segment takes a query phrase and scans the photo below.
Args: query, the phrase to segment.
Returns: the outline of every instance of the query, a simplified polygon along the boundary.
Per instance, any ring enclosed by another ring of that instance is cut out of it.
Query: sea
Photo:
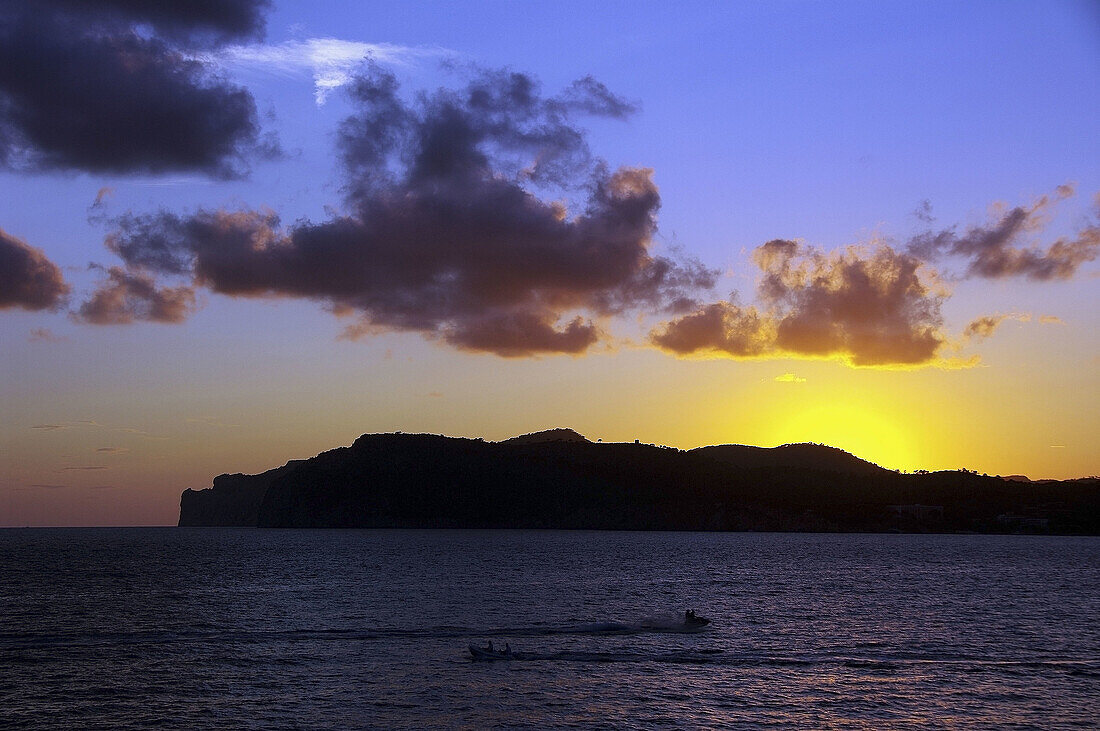
[[[1100,722],[1100,539],[1088,537],[430,530],[285,530],[198,528],[0,530],[0,728],[30,729],[681,728],[1096,728]],[[468,647],[491,642],[517,653],[512,660],[474,661]],[[712,621],[700,632],[676,631],[687,608]]]

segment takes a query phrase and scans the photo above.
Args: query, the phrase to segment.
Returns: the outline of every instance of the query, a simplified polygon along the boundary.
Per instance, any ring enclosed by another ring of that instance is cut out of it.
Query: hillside
[[[180,526],[518,528],[697,530],[936,531],[1100,533],[1100,482],[1094,480],[1025,483],[963,471],[908,475],[886,470],[833,447],[810,444],[788,445],[771,449],[736,445],[713,446],[687,451],[636,443],[593,443],[571,430],[552,430],[496,443],[424,434],[369,434],[344,447],[256,475],[221,475],[209,489],[184,491],[181,500]]]

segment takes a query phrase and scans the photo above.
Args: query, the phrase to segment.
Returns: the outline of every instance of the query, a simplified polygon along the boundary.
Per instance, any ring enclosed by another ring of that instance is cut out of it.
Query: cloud
[[[1031,313],[1012,313],[1010,314],[998,314],[979,317],[969,323],[963,331],[963,337],[968,340],[973,339],[983,339],[991,336],[1001,323],[1007,320],[1014,320],[1020,322],[1029,322],[1033,319]],[[1065,324],[1061,318],[1051,315],[1042,315],[1037,320],[1042,324]]]
[[[127,324],[137,321],[148,321],[166,323],[183,322],[195,307],[195,293],[189,286],[171,287],[158,287],[152,277],[143,273],[127,271],[120,267],[111,267],[108,271],[108,279],[100,285],[90,298],[82,304],[75,316],[80,321],[96,325]]]
[[[931,203],[928,199],[921,201],[921,202],[917,209],[914,210],[912,215],[919,220],[925,223],[932,223],[935,219],[932,213],[932,208]]]
[[[74,427],[85,427],[108,428],[104,425],[92,420],[77,420],[75,421],[68,421],[57,423],[35,425],[29,428],[39,430],[50,431],[66,429]]]
[[[753,307],[743,308],[732,302],[721,301],[701,306],[696,310],[653,331],[650,338],[653,343],[663,350],[677,354],[684,355],[701,351],[719,353],[735,357],[756,357],[774,353],[775,343],[774,322]]]
[[[46,257],[42,251],[7,233],[0,229],[0,310],[16,307],[27,310],[39,310],[54,309],[60,306],[69,290],[60,269]]]
[[[49,328],[35,328],[30,331],[28,338],[28,342],[49,342],[54,343],[59,342],[63,342],[66,338],[56,335]]]
[[[227,422],[218,417],[201,417],[199,418],[186,418],[184,422],[194,424],[200,424],[206,426],[218,428],[239,428],[240,424]]]
[[[333,38],[312,38],[302,41],[292,41],[276,45],[251,44],[230,46],[221,51],[217,57],[220,62],[288,76],[309,73],[313,79],[317,106],[323,105],[331,92],[352,82],[356,73],[366,61],[389,65],[404,66],[422,59],[449,55],[453,52],[442,49],[410,47],[387,43],[370,43],[350,41]]]
[[[102,186],[98,191],[90,209],[94,211],[102,209],[107,205],[107,201],[115,195],[115,188],[108,186]]]
[[[964,339],[982,339],[990,337],[1004,320],[1014,320],[1020,322],[1030,322],[1032,318],[1029,313],[1011,313],[982,316],[968,323],[963,332]]]
[[[316,300],[338,315],[357,317],[344,336],[354,337],[389,331],[413,331],[462,349],[513,357],[550,353],[583,353],[603,336],[597,320],[637,308],[683,308],[697,289],[712,287],[717,274],[697,263],[651,254],[660,197],[650,169],[624,168],[611,172],[590,153],[582,130],[573,121],[578,114],[624,117],[633,107],[590,78],[582,79],[557,96],[544,96],[533,78],[515,72],[483,72],[461,90],[440,90],[408,104],[399,96],[396,78],[376,69],[348,86],[358,111],[342,123],[339,133],[348,213],[320,223],[300,222],[284,227],[273,212],[261,210],[201,210],[188,216],[167,212],[119,217],[106,243],[133,270],[180,277],[193,286],[236,297],[290,297]],[[534,191],[551,188],[582,191],[585,199],[575,214],[560,200],[544,200]]]
[[[799,377],[792,373],[785,373],[785,374],[775,377],[774,381],[784,383],[803,383],[807,381],[804,377]]]
[[[105,429],[111,431],[132,434],[152,439],[167,439],[168,437],[155,435],[140,429],[130,427],[114,426],[100,423],[94,420],[86,420],[65,421],[54,423],[35,424],[29,428],[42,431],[55,431],[73,428],[86,428]]]
[[[218,77],[215,66],[195,57],[197,51],[217,48],[228,42],[261,37],[267,2],[260,0],[190,3],[138,3],[127,0],[76,1],[72,0],[43,0],[7,3],[0,7],[0,167],[28,170],[68,169],[100,173],[162,173],[170,171],[195,171],[218,177],[242,177],[247,171],[247,160],[253,156],[275,154],[275,144],[260,138],[254,101],[249,92]]]
[[[51,490],[58,489],[63,489],[67,486],[63,485],[53,484],[37,484],[31,484],[27,487],[39,489],[47,489]]]
[[[105,466],[71,466],[62,468],[62,471],[97,471],[106,470],[109,468]]]
[[[1073,185],[1057,186],[1054,197],[1042,196],[1030,206],[1018,206],[1002,210],[984,225],[969,228],[961,235],[953,228],[921,233],[910,240],[906,249],[912,254],[929,261],[934,261],[947,257],[956,257],[966,262],[965,277],[993,278],[1024,277],[1037,281],[1072,278],[1082,265],[1100,256],[1100,226],[1094,221],[1070,237],[1061,237],[1045,247],[1033,241],[1046,225],[1047,214],[1055,203],[1074,194]]]
[[[691,313],[658,326],[650,334],[650,341],[661,349],[679,355],[706,354],[740,358],[765,357],[790,357],[838,358],[857,366],[913,366],[933,363],[945,342],[940,309],[944,296],[935,286],[934,273],[926,271],[919,259],[885,245],[868,248],[855,246],[829,253],[788,240],[774,240],[757,247],[752,257],[763,273],[756,295],[763,307],[742,307],[729,300],[701,306]]]
[[[997,327],[1004,318],[1001,314],[996,316],[986,316],[980,317],[970,322],[964,330],[964,336],[968,338],[985,338],[991,336]]]
[[[108,454],[120,454],[128,452],[128,448],[118,447],[102,447],[95,450],[97,453]]]

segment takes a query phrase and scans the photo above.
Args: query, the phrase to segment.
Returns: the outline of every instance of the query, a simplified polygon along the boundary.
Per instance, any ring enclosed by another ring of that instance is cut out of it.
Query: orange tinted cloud
[[[857,366],[919,365],[933,363],[946,340],[942,332],[941,304],[945,296],[934,287],[934,274],[925,270],[920,259],[882,244],[874,248],[852,247],[829,253],[792,241],[774,240],[757,248],[752,257],[764,274],[756,292],[763,308],[745,307],[726,301],[705,305],[684,316],[663,324],[652,332],[649,340],[660,348],[676,354],[709,353],[735,357],[790,356],[839,358]]]
[[[158,287],[152,277],[139,272],[129,272],[119,267],[111,267],[108,271],[108,278],[79,309],[76,315],[77,319],[92,324],[127,324],[137,321],[149,321],[167,323],[182,322],[195,307],[195,293],[190,287]]]
[[[925,232],[910,240],[908,247],[910,253],[927,260],[955,257],[967,262],[966,276],[988,278],[1024,277],[1038,281],[1072,278],[1082,265],[1100,256],[1100,227],[1094,221],[1069,237],[1061,237],[1046,246],[1034,240],[1045,226],[1048,213],[1055,203],[1074,194],[1073,185],[1058,186],[1054,198],[1044,195],[1029,206],[1018,206],[1005,210],[984,225],[971,227],[960,236],[953,227],[936,232]]]

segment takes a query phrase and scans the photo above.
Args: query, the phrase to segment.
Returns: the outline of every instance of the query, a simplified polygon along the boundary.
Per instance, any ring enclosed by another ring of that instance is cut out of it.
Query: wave
[[[685,628],[683,623],[651,618],[646,618],[633,623],[609,621],[570,625],[538,625],[486,628],[447,625],[427,628],[339,628],[264,630],[223,630],[206,625],[179,629],[118,632],[28,633],[0,633],[0,650],[27,649],[42,647],[152,644],[171,642],[263,642],[273,640],[299,641],[400,639],[405,638],[439,639],[472,637],[529,637],[563,635],[626,635],[652,633],[697,633],[701,628]]]
[[[950,666],[967,671],[1019,672],[1050,670],[1087,678],[1100,677],[1100,657],[1075,658],[1053,657],[1015,658],[970,656],[963,654],[860,651],[853,653],[820,652],[816,653],[748,652],[709,647],[682,648],[671,651],[625,647],[609,651],[538,650],[536,638],[573,635],[628,636],[657,632],[678,632],[677,627],[645,619],[632,623],[609,621],[567,625],[531,625],[491,628],[447,625],[424,628],[327,628],[271,630],[221,629],[206,625],[169,630],[37,633],[0,633],[0,664],[38,664],[44,657],[35,651],[74,648],[106,649],[174,644],[253,645],[288,643],[341,643],[398,640],[456,640],[453,658],[457,660],[467,657],[465,645],[503,637],[517,646],[514,661],[589,663],[658,663],[736,667],[836,667],[887,673],[924,665]],[[699,635],[699,642],[706,642],[708,634]]]
[[[870,671],[890,672],[913,666],[934,664],[958,666],[968,670],[1011,671],[1021,669],[1051,669],[1078,676],[1095,677],[1100,673],[1100,659],[1081,660],[1077,659],[1013,660],[973,658],[960,658],[944,659],[928,658],[916,660],[887,657],[801,656],[788,656],[729,653],[720,649],[700,649],[671,652],[647,652],[626,650],[603,652],[582,651],[534,652],[514,652],[510,661],[529,661],[591,663],[666,663],[690,665],[714,665],[728,667],[845,667]]]

